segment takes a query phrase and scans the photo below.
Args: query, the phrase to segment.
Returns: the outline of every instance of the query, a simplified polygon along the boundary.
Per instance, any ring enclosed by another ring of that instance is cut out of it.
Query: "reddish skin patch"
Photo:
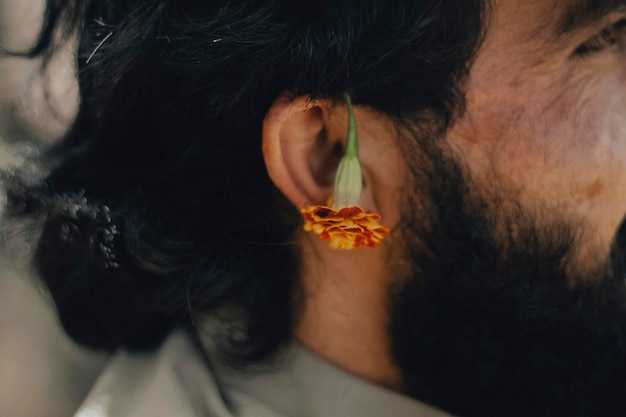
[[[598,196],[603,191],[604,187],[604,186],[601,180],[597,179],[591,184],[586,188],[586,198],[587,200],[591,200]]]

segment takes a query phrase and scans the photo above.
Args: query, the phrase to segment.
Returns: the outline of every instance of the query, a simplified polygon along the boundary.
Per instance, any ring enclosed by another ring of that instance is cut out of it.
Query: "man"
[[[106,1],[50,3],[48,21],[35,54],[49,44],[57,22],[66,34],[80,30],[78,61],[82,102],[75,124],[51,156],[51,173],[41,182],[14,181],[9,193],[12,216],[45,216],[35,262],[56,301],[63,326],[77,341],[100,349],[140,351],[116,355],[77,415],[358,416],[616,416],[626,411],[626,299],[624,295],[624,240],[618,232],[625,213],[626,135],[626,4],[616,0],[508,0],[308,2],[258,1],[198,1]],[[301,208],[326,204],[346,142],[349,114],[344,93],[353,99],[363,180],[360,207],[379,214],[391,233],[376,247],[339,251],[302,228]]]

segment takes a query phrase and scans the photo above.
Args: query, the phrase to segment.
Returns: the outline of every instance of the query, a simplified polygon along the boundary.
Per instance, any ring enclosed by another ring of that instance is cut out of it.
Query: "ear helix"
[[[359,205],[363,188],[363,175],[358,153],[358,136],[351,98],[347,93],[344,97],[346,101],[348,112],[348,128],[345,152],[340,162],[335,178],[333,196],[329,198],[328,206],[311,206],[303,208],[301,212],[304,218],[304,230],[319,235],[322,241],[328,241],[331,248],[336,249],[353,249],[361,247],[376,247],[390,230],[378,223],[381,218],[379,214],[371,212],[365,212]]]

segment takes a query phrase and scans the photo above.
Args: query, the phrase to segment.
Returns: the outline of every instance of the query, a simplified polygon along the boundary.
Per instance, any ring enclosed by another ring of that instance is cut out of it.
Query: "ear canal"
[[[315,181],[321,186],[325,188],[332,187],[335,179],[335,175],[344,151],[341,143],[337,142],[332,142],[328,140],[326,130],[320,134],[313,148],[309,158],[310,169]]]

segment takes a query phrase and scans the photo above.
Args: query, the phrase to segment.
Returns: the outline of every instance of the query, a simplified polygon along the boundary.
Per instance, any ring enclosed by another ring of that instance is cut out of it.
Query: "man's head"
[[[465,105],[443,135],[429,129],[428,123],[396,124],[393,119],[367,109],[357,111],[361,156],[365,174],[364,207],[380,213],[394,232],[381,249],[346,254],[329,249],[314,237],[299,236],[304,255],[304,315],[297,328],[300,340],[324,356],[369,379],[408,390],[416,396],[468,416],[504,412],[508,415],[536,415],[541,405],[556,404],[559,412],[572,411],[606,388],[604,380],[621,366],[619,342],[623,335],[623,246],[615,239],[626,209],[621,190],[626,189],[626,146],[621,142],[626,128],[622,115],[626,105],[622,92],[626,65],[624,11],[618,3],[544,2],[540,4],[511,0],[495,2],[480,50],[474,58],[465,86]],[[283,101],[277,100],[265,121],[264,140],[270,177],[296,207],[321,203],[329,196],[336,145],[341,143],[347,117],[333,102]],[[599,370],[596,355],[608,364],[606,370]],[[607,399],[606,410],[615,406]]]
[[[626,208],[620,193],[626,184],[625,101],[620,91],[626,82],[626,11],[618,1],[369,1],[355,3],[274,1],[172,2],[69,2],[61,15],[74,27],[82,27],[78,60],[82,102],[76,122],[57,151],[50,176],[42,184],[11,192],[12,209],[19,214],[45,211],[46,217],[36,262],[56,300],[63,323],[76,340],[100,347],[151,347],[172,325],[189,324],[195,315],[235,303],[243,314],[243,339],[230,340],[230,354],[241,362],[264,358],[292,336],[349,371],[464,415],[562,415],[583,405],[578,389],[595,380],[597,389],[607,388],[604,378],[623,368],[622,247],[615,238]],[[346,91],[354,97],[364,182],[363,207],[380,213],[392,233],[384,244],[373,250],[335,251],[301,230],[297,211],[306,204],[323,203],[332,192],[332,179],[345,142],[347,115],[340,96]],[[578,346],[578,334],[590,341]]]

